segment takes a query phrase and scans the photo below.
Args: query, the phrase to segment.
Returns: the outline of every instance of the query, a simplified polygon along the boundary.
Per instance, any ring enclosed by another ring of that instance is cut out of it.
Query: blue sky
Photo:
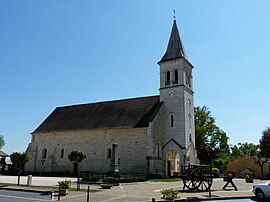
[[[157,63],[165,52],[173,20],[173,9],[176,9],[176,18],[178,26],[189,60],[195,67],[193,72],[195,105],[201,106],[205,105],[209,107],[219,127],[225,131],[229,137],[231,145],[240,142],[252,142],[257,144],[265,127],[270,126],[269,87],[270,61],[270,28],[269,24],[270,16],[270,1],[266,0],[221,0],[189,1],[177,0],[173,1],[141,0],[101,0],[97,1],[81,0],[56,0],[41,1],[31,0],[1,0],[0,5],[0,95],[0,134],[4,136],[6,144],[3,148],[4,152],[24,151],[30,141],[30,135],[47,116],[58,106],[152,95],[158,94],[159,82],[159,69]]]

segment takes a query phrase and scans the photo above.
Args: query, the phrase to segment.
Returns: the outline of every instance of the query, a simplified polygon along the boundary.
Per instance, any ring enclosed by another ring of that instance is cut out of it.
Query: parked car
[[[254,185],[252,191],[256,196],[257,198],[262,199],[266,198],[270,198],[270,183],[267,183],[263,184],[258,184]]]

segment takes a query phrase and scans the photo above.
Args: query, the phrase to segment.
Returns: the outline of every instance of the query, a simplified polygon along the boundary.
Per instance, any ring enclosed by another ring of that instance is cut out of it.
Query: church
[[[58,107],[40,124],[32,134],[31,142],[28,146],[26,152],[29,154],[30,160],[25,166],[25,172],[67,172],[71,173],[75,172],[77,168],[77,164],[69,161],[68,156],[71,151],[78,150],[88,155],[87,157],[81,164],[81,171],[87,171],[101,173],[106,173],[110,172],[119,173],[161,174],[163,176],[172,176],[180,172],[181,165],[192,164],[199,164],[195,144],[194,109],[192,71],[194,67],[188,60],[179,32],[176,21],[174,18],[172,28],[166,52],[158,63],[160,70],[160,84],[159,95],[152,96],[93,103],[68,106]]]

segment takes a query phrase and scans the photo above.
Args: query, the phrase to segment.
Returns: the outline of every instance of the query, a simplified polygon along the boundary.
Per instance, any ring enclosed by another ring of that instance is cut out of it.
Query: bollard
[[[27,186],[32,186],[32,175],[28,175],[27,180]]]
[[[58,195],[58,201],[60,201],[60,191],[61,189],[60,182],[58,182],[59,186],[58,184],[59,188]]]
[[[87,202],[90,202],[90,186],[88,185],[87,198]]]
[[[152,202],[155,202],[155,198],[152,198]]]

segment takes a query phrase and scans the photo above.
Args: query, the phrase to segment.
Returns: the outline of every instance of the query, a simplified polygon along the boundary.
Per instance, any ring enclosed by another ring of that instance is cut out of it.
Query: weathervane
[[[174,16],[174,21],[175,19],[175,10],[173,10],[174,14],[173,18]]]

